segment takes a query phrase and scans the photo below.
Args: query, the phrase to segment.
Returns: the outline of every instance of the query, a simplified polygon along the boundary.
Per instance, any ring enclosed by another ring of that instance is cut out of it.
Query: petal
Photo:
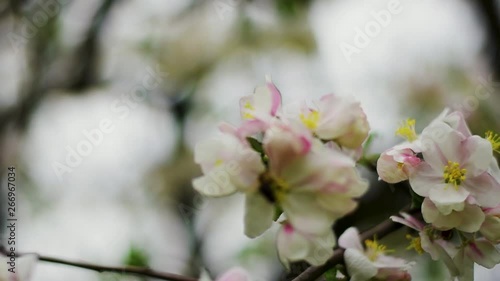
[[[344,253],[344,259],[347,269],[348,273],[351,277],[350,281],[366,281],[370,279],[376,275],[378,270],[365,255],[361,252],[357,250],[351,248],[346,250]]]
[[[481,226],[480,231],[483,236],[490,241],[497,243],[500,242],[500,217],[494,216],[486,216],[485,220]]]
[[[417,166],[415,170],[410,176],[410,184],[414,192],[423,197],[428,197],[430,190],[434,188],[437,185],[442,184],[444,180],[443,181],[442,173],[440,174],[436,171],[428,163],[424,162]]]
[[[315,236],[312,240],[311,248],[308,255],[304,260],[313,266],[318,266],[324,264],[328,259],[332,257],[334,252],[333,249],[335,245],[335,237],[332,230],[325,233],[326,234]]]
[[[458,162],[459,164],[463,154],[461,143],[466,138],[461,134],[450,127],[447,124],[439,122],[424,129],[422,133],[422,142],[425,148],[422,152],[424,157],[424,160],[436,168],[438,163],[445,164],[440,167],[442,167],[449,161]]]
[[[322,196],[319,196],[318,200],[318,204],[325,209],[331,212],[335,217],[335,218],[339,218],[344,216],[350,213],[355,210],[357,206],[357,202],[353,200],[350,197],[342,196],[342,194],[326,194]]]
[[[484,267],[491,269],[496,265],[500,263],[500,254],[493,244],[487,241],[483,240],[476,240],[475,242],[471,242],[465,249],[465,253],[475,262]]]
[[[270,113],[272,116],[276,116],[281,105],[282,101],[281,93],[280,92],[272,81],[270,77],[266,77],[267,82],[266,84],[270,92],[271,98],[271,106]]]
[[[456,188],[449,184],[440,184],[437,185],[429,191],[429,197],[438,208],[443,214],[447,214],[453,210],[460,210],[463,208],[463,204],[470,193],[466,189],[459,186]],[[450,211],[443,211],[447,209]]]
[[[429,198],[425,198],[422,204],[422,213],[423,217],[426,222],[431,224],[438,229],[443,230],[448,230],[455,227],[460,224],[460,217],[452,213],[447,216],[442,215],[434,204]]]
[[[277,235],[277,241],[276,243],[279,257],[284,266],[288,269],[289,267],[289,262],[297,261],[302,260],[308,255],[310,247],[310,242],[302,235],[289,223],[285,223],[280,229]]]
[[[230,182],[220,178],[207,176],[203,176],[194,179],[192,183],[195,190],[196,190],[205,196],[215,197],[219,197],[226,196],[232,194],[237,191],[236,187]],[[213,173],[210,174],[213,175]]]
[[[282,203],[283,210],[289,220],[295,228],[302,232],[309,233],[320,234],[325,233],[330,230],[335,218],[335,216],[323,208],[318,203],[318,195],[304,192],[288,193]]]
[[[359,232],[356,227],[351,227],[347,229],[346,229],[343,234],[339,237],[338,242],[339,246],[345,249],[355,249],[359,251],[363,251],[363,247],[360,241],[360,239]]]
[[[257,193],[255,194],[247,194],[245,204],[244,231],[246,236],[250,238],[254,238],[259,236],[271,227],[275,213],[275,207],[265,198],[261,194]]]
[[[494,207],[500,204],[500,184],[493,176],[486,172],[474,178],[468,178],[463,184],[466,189],[472,194],[477,201],[480,206],[485,207]]]
[[[485,220],[485,216],[481,209],[476,205],[466,204],[464,210],[460,212],[456,212],[461,216],[461,223],[457,227],[457,229],[466,232],[472,233],[478,231]]]
[[[408,175],[403,168],[399,162],[395,161],[393,156],[387,154],[387,152],[382,153],[377,162],[377,172],[380,178],[384,181],[388,183],[397,183],[408,179]]]
[[[471,135],[470,129],[468,127],[464,117],[462,113],[458,111],[455,111],[451,113],[446,115],[446,113],[445,112],[445,117],[441,120],[444,122],[454,129],[456,130],[466,137],[470,137]]]
[[[463,166],[467,171],[467,176],[476,176],[486,171],[490,165],[491,160],[493,156],[491,143],[487,140],[478,136],[471,136],[465,140],[462,144],[462,148],[465,159],[462,160]]]

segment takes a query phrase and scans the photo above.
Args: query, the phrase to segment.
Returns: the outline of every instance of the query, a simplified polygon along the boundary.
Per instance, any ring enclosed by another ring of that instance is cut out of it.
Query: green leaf
[[[246,138],[249,143],[254,150],[258,152],[262,155],[264,154],[264,152],[263,148],[262,143],[257,140],[256,139],[251,137],[248,137]]]
[[[147,267],[148,267],[149,261],[149,257],[145,250],[133,245],[129,248],[129,250],[123,261],[124,264],[128,266]]]
[[[325,272],[324,275],[325,281],[337,281],[337,269],[338,268],[334,267]]]

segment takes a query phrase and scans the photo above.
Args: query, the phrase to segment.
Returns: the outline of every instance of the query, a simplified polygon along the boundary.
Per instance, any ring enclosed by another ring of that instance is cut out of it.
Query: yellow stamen
[[[398,169],[401,170],[404,168],[404,163],[398,163],[397,166]]]
[[[448,161],[448,163],[444,168],[443,176],[445,183],[449,183],[454,185],[455,189],[458,189],[458,187],[466,178],[466,174],[467,170],[466,169],[462,169],[460,168],[460,164],[456,162]]]
[[[396,130],[395,134],[404,138],[411,142],[415,141],[417,139],[417,135],[415,131],[415,123],[416,123],[415,119],[408,119],[404,121],[403,121],[399,128]]]
[[[367,239],[366,241],[365,239],[365,245],[367,249],[366,253],[368,257],[371,261],[375,261],[378,257],[379,255],[389,253],[395,251],[393,250],[387,249],[386,245],[379,244],[377,240],[376,239],[372,240]]]
[[[246,119],[253,119],[254,117],[254,115],[247,111],[254,111],[255,109],[253,105],[248,101],[244,104],[243,108],[246,109],[246,112],[243,113],[243,118]]]
[[[216,167],[217,167],[223,164],[224,161],[221,159],[217,159],[214,164]]]
[[[424,252],[424,251],[421,244],[421,238],[417,236],[418,237],[414,237],[408,234],[406,237],[409,241],[410,239],[410,245],[405,249],[410,250],[414,249],[418,254],[423,254]]]
[[[493,151],[495,151],[498,153],[500,153],[500,136],[492,131],[487,131],[486,134],[486,139],[491,143]]]
[[[317,128],[320,119],[320,115],[318,111],[312,110],[306,115],[301,113],[300,115],[300,119],[305,126],[311,130],[313,130]]]

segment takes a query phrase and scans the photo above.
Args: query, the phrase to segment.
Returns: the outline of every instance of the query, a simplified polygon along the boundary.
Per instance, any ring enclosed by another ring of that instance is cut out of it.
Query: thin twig
[[[82,262],[78,262],[38,255],[39,261],[41,261],[72,266],[92,270],[99,272],[112,272],[124,274],[129,274],[142,276],[155,278],[163,280],[178,281],[197,281],[198,279],[175,274],[171,273],[159,272],[148,268],[138,267],[118,267],[104,266]]]
[[[335,266],[344,262],[343,257],[344,249],[339,248],[334,251],[333,256],[324,264],[320,266],[311,266],[308,268],[295,278],[291,281],[312,281],[317,279],[321,276],[327,271]],[[381,223],[360,234],[360,240],[363,241],[367,239],[373,238],[375,236],[380,239],[393,232],[401,228],[403,225],[395,223],[390,220],[386,220]]]

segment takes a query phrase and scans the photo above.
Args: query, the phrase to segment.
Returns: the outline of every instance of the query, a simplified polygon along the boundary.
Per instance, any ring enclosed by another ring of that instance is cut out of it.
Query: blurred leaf
[[[247,141],[248,141],[252,148],[253,149],[261,154],[264,154],[264,150],[263,149],[262,143],[257,140],[256,139],[251,137],[246,137]]]
[[[423,202],[424,198],[415,193],[411,187],[409,187],[410,195],[411,193],[412,201],[411,208],[420,208]]]
[[[149,257],[145,250],[132,245],[129,250],[125,258],[124,259],[123,263],[128,266],[147,267],[148,267],[149,261]]]

